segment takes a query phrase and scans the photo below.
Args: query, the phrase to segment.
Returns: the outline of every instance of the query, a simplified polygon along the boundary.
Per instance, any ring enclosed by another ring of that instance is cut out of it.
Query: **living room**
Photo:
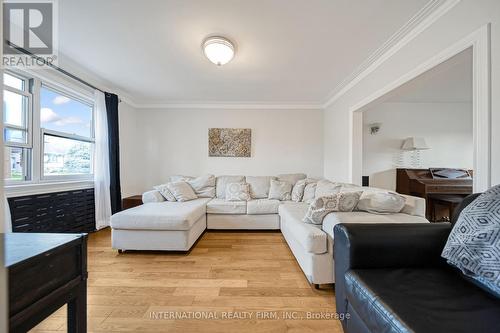
[[[500,332],[499,246],[500,218],[500,118],[499,108],[500,3],[495,0],[415,0],[213,1],[46,0],[34,2],[4,0],[2,61],[3,131],[1,205],[2,261],[0,273],[0,332],[131,332],[261,331],[266,332]]]

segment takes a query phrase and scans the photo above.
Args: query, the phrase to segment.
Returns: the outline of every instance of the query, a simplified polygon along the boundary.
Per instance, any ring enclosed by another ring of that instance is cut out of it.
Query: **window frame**
[[[61,77],[50,75],[40,75],[41,73],[32,73],[31,71],[13,70],[6,70],[5,73],[11,75],[24,81],[24,87],[25,91],[22,95],[28,96],[27,127],[28,144],[21,144],[13,142],[4,142],[4,147],[9,147],[26,148],[29,153],[27,154],[26,173],[23,180],[19,180],[5,179],[5,185],[11,187],[23,187],[31,185],[37,185],[64,184],[70,182],[92,181],[94,176],[95,132],[95,103],[92,92],[87,88],[67,82]],[[46,129],[41,126],[41,88],[44,87],[50,90],[84,104],[91,108],[91,117],[90,136],[88,137]],[[49,175],[44,175],[44,135],[50,135],[73,140],[90,143],[91,145],[91,172],[87,174]],[[22,93],[14,88],[4,85],[4,90],[8,90],[17,93]],[[30,179],[26,181],[26,175],[31,176]],[[8,126],[4,124],[7,129],[13,126]]]
[[[5,70],[4,73],[12,76],[19,79],[23,80],[24,90],[20,90],[4,84],[3,89],[15,94],[18,94],[27,97],[28,103],[26,112],[23,115],[25,127],[20,126],[11,124],[7,124],[2,118],[3,128],[7,129],[20,130],[26,132],[26,143],[22,143],[11,141],[5,141],[3,142],[5,146],[17,148],[32,148],[32,125],[33,115],[31,111],[33,108],[33,95],[30,91],[30,79],[26,77],[20,75],[9,70]]]

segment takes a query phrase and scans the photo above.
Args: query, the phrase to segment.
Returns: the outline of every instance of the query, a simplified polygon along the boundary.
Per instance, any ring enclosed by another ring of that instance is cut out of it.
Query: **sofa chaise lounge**
[[[112,247],[119,250],[147,250],[188,251],[206,229],[241,230],[280,230],[309,282],[316,285],[321,284],[334,283],[333,240],[333,226],[340,223],[363,223],[428,222],[425,218],[425,201],[420,198],[405,196],[406,200],[405,206],[401,212],[394,214],[374,214],[362,211],[329,213],[323,220],[323,225],[306,224],[302,221],[309,207],[309,201],[299,201],[268,199],[270,179],[274,179],[287,181],[293,184],[307,177],[304,173],[271,177],[221,176],[215,178],[215,188],[210,197],[181,202],[170,202],[165,200],[158,190],[149,191],[143,194],[143,205],[114,214],[111,219],[112,237]],[[230,182],[245,182],[250,184],[251,201],[225,201],[224,187]]]

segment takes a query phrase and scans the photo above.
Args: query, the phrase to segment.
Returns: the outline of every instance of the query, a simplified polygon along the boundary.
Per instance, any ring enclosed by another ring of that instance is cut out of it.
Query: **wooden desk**
[[[87,234],[49,234],[27,233],[0,234],[5,241],[6,259],[6,266],[8,270],[9,288],[9,332],[24,332],[28,331],[65,304],[68,304],[67,318],[68,332],[86,332],[87,257]]]

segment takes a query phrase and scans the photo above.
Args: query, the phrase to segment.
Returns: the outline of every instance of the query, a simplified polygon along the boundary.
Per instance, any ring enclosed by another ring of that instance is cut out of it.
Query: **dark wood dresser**
[[[35,326],[62,306],[68,304],[67,318],[68,332],[86,332],[87,256],[87,234],[65,234],[11,233],[0,235],[4,238],[6,255],[6,266],[8,270],[9,296],[9,332],[26,332]]]

